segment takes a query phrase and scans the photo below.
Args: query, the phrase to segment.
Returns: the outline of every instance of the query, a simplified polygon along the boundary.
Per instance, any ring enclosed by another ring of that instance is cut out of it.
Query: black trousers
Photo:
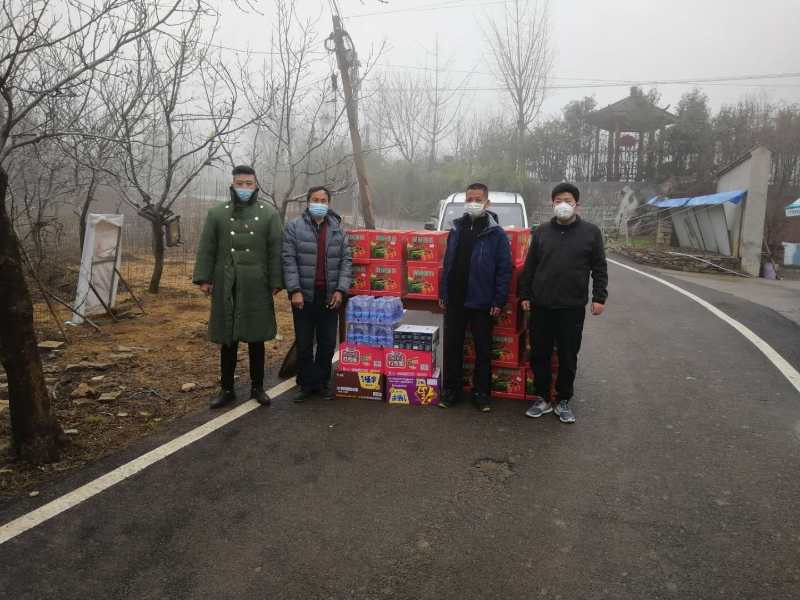
[[[475,343],[476,355],[473,388],[473,392],[486,395],[490,395],[491,369],[491,342],[492,320],[488,309],[484,310],[469,309],[459,305],[448,304],[445,311],[444,320],[444,390],[451,394],[461,394],[463,378],[463,355],[466,329],[469,325]]]
[[[317,290],[313,303],[305,302],[303,309],[299,310],[293,307],[293,317],[297,350],[298,371],[297,380],[298,385],[301,389],[310,391],[329,384],[331,377],[332,361],[336,346],[338,326],[338,311],[329,309],[325,306],[325,290]],[[314,344],[316,340],[316,355],[314,351]]]
[[[239,342],[237,342],[230,346],[222,345],[220,351],[221,373],[221,387],[226,390],[233,390],[234,386],[234,374],[236,368]],[[248,342],[250,379],[252,385],[258,387],[263,387],[265,367],[265,349],[264,342]]]
[[[531,355],[531,366],[534,372],[535,395],[548,399],[551,382],[551,358],[555,343],[559,361],[556,388],[558,400],[568,400],[572,398],[574,390],[574,381],[576,376],[578,354],[580,349],[585,316],[585,307],[575,308],[551,309],[533,307],[530,323]]]

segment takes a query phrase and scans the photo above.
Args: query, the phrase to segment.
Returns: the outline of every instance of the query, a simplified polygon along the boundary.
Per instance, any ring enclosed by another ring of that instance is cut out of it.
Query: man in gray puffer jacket
[[[346,233],[341,225],[341,217],[330,209],[330,191],[322,186],[310,188],[307,195],[308,207],[303,214],[286,225],[283,238],[282,259],[284,281],[291,300],[297,348],[298,371],[297,382],[300,389],[294,402],[302,402],[318,391],[326,399],[333,399],[333,393],[330,385],[332,360],[336,344],[339,311],[351,285],[352,259]],[[314,356],[314,339],[317,343],[316,356]]]

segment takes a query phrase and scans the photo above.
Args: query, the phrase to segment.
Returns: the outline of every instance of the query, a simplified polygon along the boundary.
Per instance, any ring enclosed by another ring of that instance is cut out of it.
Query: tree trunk
[[[0,166],[0,323],[0,361],[7,374],[9,390],[13,450],[18,457],[36,464],[58,460],[61,430],[52,408],[50,396],[45,383],[33,322],[33,306],[25,279],[18,241],[5,208],[5,202],[8,183],[7,173]]]
[[[152,232],[152,245],[154,261],[154,267],[149,286],[148,291],[155,294],[159,292],[160,283],[163,272],[165,250],[164,233],[164,224],[161,219],[151,220]]]
[[[89,185],[80,214],[80,244],[81,252],[83,251],[88,215],[92,203],[94,199],[95,182],[93,174],[92,180]]]

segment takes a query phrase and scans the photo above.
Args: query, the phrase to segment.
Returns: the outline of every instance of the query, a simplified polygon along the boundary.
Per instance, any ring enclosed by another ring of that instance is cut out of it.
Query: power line
[[[453,1],[431,6],[421,6],[364,13],[357,13],[348,17],[350,19],[374,16],[382,16],[399,13],[414,12],[426,12],[456,8],[473,8],[482,6],[504,4],[509,4],[511,0],[488,0],[490,1],[472,2],[468,4],[461,1]]]

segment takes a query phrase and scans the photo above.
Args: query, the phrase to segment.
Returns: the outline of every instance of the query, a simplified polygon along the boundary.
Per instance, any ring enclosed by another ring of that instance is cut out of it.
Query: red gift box
[[[374,371],[381,372],[383,365],[383,348],[376,347],[359,344],[342,343],[339,347],[339,366],[340,370],[353,371]]]
[[[525,358],[525,332],[509,333],[497,332],[492,334],[492,344],[491,351],[492,366],[503,367],[516,367],[524,364]]]
[[[362,294],[366,294],[370,292],[369,273],[368,265],[353,263],[352,266],[352,281],[350,289],[350,294],[355,295]]]
[[[491,375],[491,393],[492,397],[524,400],[525,396],[526,380],[524,367],[516,367],[512,368],[504,367],[493,367]]]
[[[449,232],[412,232],[407,233],[405,241],[405,254],[407,262],[440,262],[444,259]]]
[[[388,230],[371,230],[369,236],[369,258],[372,260],[385,261],[403,261],[403,245],[405,238],[405,232]]]
[[[402,262],[397,261],[371,261],[368,268],[369,280],[369,287],[368,294],[375,296],[401,296],[404,282]]]
[[[528,368],[525,372],[526,377],[525,392],[525,396],[527,400],[532,401],[535,396],[534,375],[532,369]],[[555,402],[556,396],[557,367],[556,368],[551,379],[551,384],[549,392],[549,402]]]
[[[370,237],[373,230],[363,229],[352,229],[347,232],[349,244],[351,249],[352,257],[354,263],[364,263],[370,259]]]
[[[384,349],[383,364],[383,371],[387,374],[403,374],[427,376],[431,376],[436,368],[436,357],[435,353],[425,351],[391,348]]]
[[[406,284],[404,292],[405,297],[413,299],[421,299],[436,300],[439,296],[439,284],[441,268],[439,263],[412,262],[407,265]]]
[[[474,379],[474,364],[464,361],[462,369],[462,386],[463,390],[468,390],[472,388]]]
[[[524,263],[517,263],[512,265],[512,274],[511,279],[509,285],[509,296],[519,297],[519,281],[521,277],[523,271]]]
[[[524,323],[523,312],[521,308],[519,300],[516,296],[510,296],[506,305],[497,319],[496,323],[493,330],[494,333],[516,333],[524,329]]]
[[[524,262],[530,242],[531,237],[531,233],[529,229],[525,229],[513,227],[505,227],[504,229],[508,236],[511,249],[512,261],[513,264],[520,264]]]

